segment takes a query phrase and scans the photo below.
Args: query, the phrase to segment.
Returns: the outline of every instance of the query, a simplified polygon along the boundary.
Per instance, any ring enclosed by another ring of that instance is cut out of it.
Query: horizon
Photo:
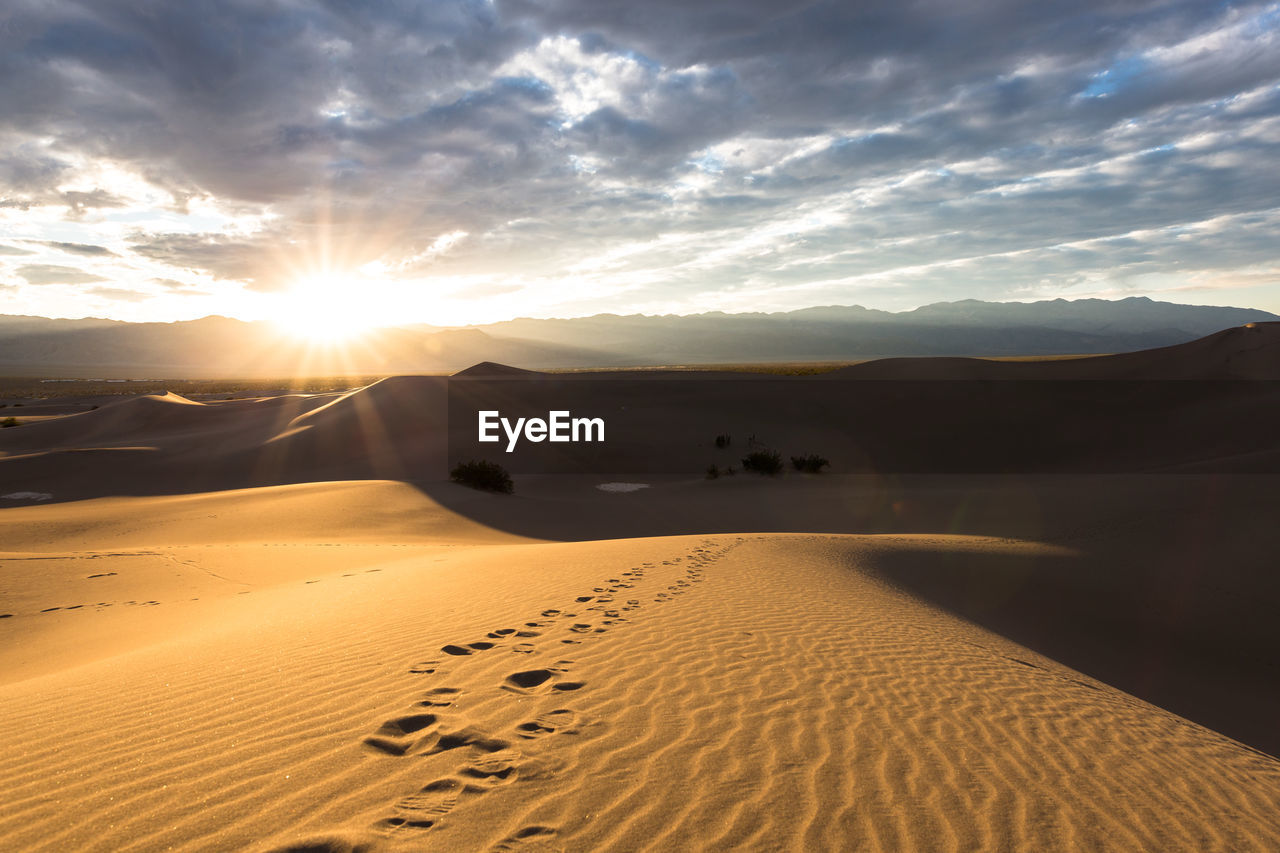
[[[605,311],[587,315],[541,317],[521,315],[480,323],[452,325],[438,325],[422,322],[410,322],[371,326],[363,331],[370,333],[388,329],[403,329],[418,326],[428,326],[438,331],[449,331],[475,329],[485,326],[526,321],[535,322],[551,322],[581,320],[603,317],[658,319],[708,316],[772,316],[827,309],[856,309],[893,315],[909,314],[927,308],[971,302],[988,305],[1019,304],[1025,305],[1086,302],[1122,302],[1136,300],[1192,308],[1214,308],[1262,311],[1280,316],[1278,312],[1252,306],[1177,302],[1136,295],[1109,299],[1098,297],[1082,297],[1071,299],[1063,297],[1035,300],[987,300],[964,298],[927,303],[894,311],[855,304],[832,304],[810,305],[776,311],[743,310],[739,311],[705,311],[686,313],[621,313]],[[169,320],[123,320],[109,317],[86,315],[75,317],[1,313],[0,317],[25,318],[47,320],[91,320],[135,324],[158,323],[164,324],[191,323],[207,320],[228,320],[253,324],[272,324],[271,318],[247,319],[219,314]]]
[[[994,302],[1140,296],[1192,305],[1248,305],[1280,314],[1276,156],[1280,115],[1279,11],[1274,3],[1164,4],[1135,11],[1104,3],[1025,9],[1016,16],[978,3],[934,8],[670,4],[640,18],[611,3],[463,1],[419,8],[367,7],[354,17],[315,2],[267,9],[231,3],[210,11],[173,3],[141,16],[127,4],[17,5],[0,37],[10,78],[0,109],[0,312],[165,323],[213,315],[268,321],[318,339],[385,325],[477,326],[517,318],[776,312],[836,304],[895,312],[965,297]]]

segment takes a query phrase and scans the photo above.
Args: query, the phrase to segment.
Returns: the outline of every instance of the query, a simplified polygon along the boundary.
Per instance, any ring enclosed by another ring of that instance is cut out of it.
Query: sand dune
[[[1280,850],[1280,625],[1274,618],[1280,496],[1273,474],[910,474],[833,455],[833,474],[766,477],[519,475],[516,495],[486,495],[444,481],[450,431],[444,378],[398,376],[346,394],[194,403],[171,394],[145,397],[0,433],[0,494],[54,495],[11,500],[0,513],[0,843],[12,850],[502,851],[681,850]],[[758,379],[736,377],[714,407],[690,415],[700,383],[665,375],[642,380],[649,393],[669,393],[680,425],[640,448],[701,467],[725,418],[760,418],[762,436],[793,443],[832,440],[867,398],[824,406],[831,422],[805,423]],[[1164,382],[1156,398],[1177,406],[1161,424],[1111,424],[1115,452],[1213,461],[1235,449],[1246,462],[1275,444],[1265,424],[1233,419],[1252,405],[1266,416],[1266,395],[1180,395]],[[1206,339],[1192,355],[1245,374],[1267,360],[1271,328]],[[490,365],[466,384],[475,395],[509,374]],[[987,451],[952,431],[945,459]],[[1168,370],[1187,352],[1139,356]],[[1165,456],[1123,444],[1127,429]],[[860,460],[905,458],[873,454],[863,432]],[[884,442],[909,442],[884,423]],[[964,382],[947,397],[964,409]]]
[[[539,375],[538,372],[498,363],[485,361],[452,374],[456,377],[465,378],[471,377],[484,378],[515,378]]]
[[[1036,377],[1025,382],[860,381],[916,375],[910,363],[876,362],[819,377],[777,377],[709,372],[667,372],[552,376],[483,365],[466,378],[395,376],[347,393],[197,404],[172,394],[127,400],[98,410],[0,431],[0,481],[11,491],[45,492],[58,501],[120,495],[156,495],[347,479],[394,479],[423,485],[444,480],[451,465],[493,450],[477,444],[474,419],[448,419],[449,402],[530,413],[559,407],[611,416],[610,441],[598,449],[526,444],[504,462],[519,473],[624,472],[689,474],[736,464],[744,446],[709,452],[709,438],[726,430],[786,453],[822,453],[838,473],[1125,473],[1175,470],[1224,473],[1280,472],[1274,435],[1280,430],[1280,384],[1237,378],[1280,375],[1278,324],[1258,323],[1177,347],[1110,357],[1035,363],[961,362],[1003,378]],[[925,374],[951,371],[943,360],[926,360]],[[1190,381],[1141,381],[1150,375]]]
[[[1108,355],[1061,359],[1024,361],[997,361],[974,358],[894,358],[871,361],[822,374],[831,379],[922,380],[1007,380],[1011,379],[1098,380],[1280,380],[1280,322],[1257,322],[1225,330],[1187,343],[1154,349]]]
[[[420,544],[395,557],[351,547],[340,567],[310,562],[318,583],[275,577],[250,594],[224,597],[217,615],[158,645],[4,686],[1,832],[13,848],[58,850],[239,849],[279,850],[910,849],[1264,849],[1279,843],[1280,763],[928,606],[858,568],[867,560],[939,549],[1036,550],[1047,546],[965,538],[715,535],[601,542],[473,544],[452,551]]]

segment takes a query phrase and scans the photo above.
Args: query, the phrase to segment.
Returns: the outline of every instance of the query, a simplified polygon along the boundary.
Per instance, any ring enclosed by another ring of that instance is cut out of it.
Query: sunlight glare
[[[368,331],[378,324],[372,314],[368,294],[362,294],[356,283],[338,275],[313,276],[300,281],[282,295],[274,319],[275,324],[288,334],[318,343],[334,343],[349,340]]]

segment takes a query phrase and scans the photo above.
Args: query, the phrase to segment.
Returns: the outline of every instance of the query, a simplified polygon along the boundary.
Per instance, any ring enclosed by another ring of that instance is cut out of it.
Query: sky
[[[772,311],[836,304],[895,310],[966,298],[1000,301],[1123,296],[1280,310],[1280,3],[906,0],[802,3],[755,0],[434,0],[430,2],[7,0],[0,9],[0,313],[168,321],[218,314],[321,328],[385,323],[474,324],[521,316]]]

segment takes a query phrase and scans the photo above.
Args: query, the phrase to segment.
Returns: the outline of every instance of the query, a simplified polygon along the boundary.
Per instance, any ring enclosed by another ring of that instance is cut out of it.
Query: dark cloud
[[[59,284],[80,284],[105,281],[109,279],[72,267],[43,264],[30,264],[18,267],[14,272],[32,285]]]

